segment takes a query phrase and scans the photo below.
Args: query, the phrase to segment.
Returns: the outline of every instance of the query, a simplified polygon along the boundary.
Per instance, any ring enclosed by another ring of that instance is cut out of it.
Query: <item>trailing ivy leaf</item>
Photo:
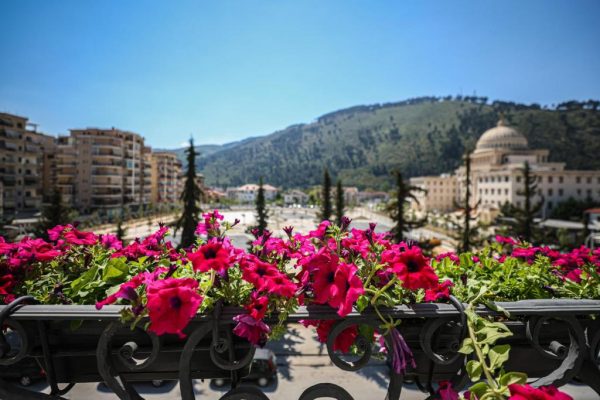
[[[510,345],[505,344],[503,345],[497,345],[490,349],[488,355],[490,362],[490,369],[494,370],[495,369],[501,367],[509,358]]]
[[[473,343],[472,339],[470,338],[465,338],[460,349],[458,351],[459,353],[466,354],[470,354],[474,352]]]
[[[489,385],[485,382],[479,382],[474,384],[469,388],[470,396],[473,400],[474,399],[482,398],[485,393],[489,390]]]
[[[475,360],[471,360],[467,362],[466,367],[467,372],[472,381],[477,381],[480,379],[482,372],[482,366],[480,362]]]
[[[525,384],[527,381],[528,376],[524,373],[518,372],[510,372],[503,374],[499,379],[499,383],[503,386],[508,386],[512,384]]]

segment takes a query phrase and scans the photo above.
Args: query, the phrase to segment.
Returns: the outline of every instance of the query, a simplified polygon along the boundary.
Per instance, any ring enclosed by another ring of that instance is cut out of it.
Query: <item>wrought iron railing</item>
[[[249,371],[255,348],[232,333],[233,319],[241,310],[237,308],[218,308],[210,315],[199,315],[188,325],[186,339],[169,336],[158,337],[139,328],[131,329],[120,322],[120,306],[108,306],[98,311],[92,306],[22,305],[28,299],[24,298],[12,305],[0,307],[0,325],[5,327],[0,337],[0,365],[15,365],[28,356],[39,361],[45,371],[51,394],[32,393],[0,378],[0,399],[61,399],[76,383],[104,381],[119,398],[131,400],[142,399],[131,383],[155,379],[179,380],[181,399],[188,400],[195,399],[192,380],[202,378],[231,378],[232,389],[223,396],[222,400],[245,399],[269,399],[257,388],[238,386],[238,381]],[[523,371],[536,380],[533,385],[563,385],[577,379],[585,383],[600,395],[600,301],[582,300],[528,300],[496,304],[510,314],[510,320],[503,321],[514,335],[501,341],[511,345],[510,359],[504,367],[508,370]],[[383,315],[401,321],[397,328],[413,352],[416,366],[409,368],[404,376],[390,370],[387,399],[400,399],[404,378],[410,378],[425,392],[434,393],[438,380],[450,380],[455,388],[463,388],[470,382],[464,368],[469,356],[457,352],[465,335],[465,320],[463,305],[454,299],[450,304],[418,304],[384,310]],[[362,313],[352,313],[341,320],[333,309],[322,306],[302,307],[287,319],[290,323],[302,320],[337,320],[327,339],[327,350],[332,363],[345,371],[358,371],[368,363],[372,354],[371,340],[360,335],[354,340],[359,352],[350,362],[347,355],[338,354],[333,348],[336,337],[349,326],[365,324],[379,329],[380,320],[377,314],[368,309]],[[299,398],[305,400],[326,397],[347,400],[353,397],[344,388],[330,383],[320,383],[307,388]],[[481,306],[476,312],[480,315],[504,316]],[[390,335],[388,331],[385,337],[389,349]],[[5,339],[8,331],[12,337],[11,341]],[[16,338],[20,346],[13,346]]]

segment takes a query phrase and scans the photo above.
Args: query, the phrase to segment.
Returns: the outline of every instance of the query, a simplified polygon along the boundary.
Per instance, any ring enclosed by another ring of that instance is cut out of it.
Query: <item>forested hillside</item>
[[[199,158],[198,166],[210,185],[229,186],[258,181],[262,175],[269,184],[284,187],[303,187],[319,184],[324,166],[328,167],[334,178],[341,178],[345,185],[355,185],[361,188],[389,189],[392,182],[390,171],[398,168],[406,177],[450,172],[458,166],[461,155],[467,147],[474,147],[476,141],[483,132],[496,124],[500,111],[504,114],[508,123],[518,129],[527,137],[532,148],[550,148],[552,161],[566,161],[569,169],[600,169],[600,102],[595,101],[563,103],[552,109],[542,108],[538,105],[526,105],[498,101],[490,103],[483,97],[450,98],[423,97],[395,103],[353,107],[324,115],[312,123],[294,125],[264,137],[253,138],[211,149]]]

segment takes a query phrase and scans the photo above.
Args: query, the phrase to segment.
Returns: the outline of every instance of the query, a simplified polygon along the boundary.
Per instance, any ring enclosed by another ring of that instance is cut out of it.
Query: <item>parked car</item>
[[[18,381],[23,386],[28,386],[37,381],[45,378],[45,372],[34,358],[27,357],[14,364],[7,366],[0,365],[0,378],[8,380]]]
[[[254,382],[263,387],[267,386],[276,377],[277,371],[276,357],[272,350],[266,349],[256,349],[256,350],[249,373],[246,377],[242,378],[242,381],[247,382]],[[211,383],[218,387],[221,387],[227,384],[229,380],[220,378],[211,380]]]
[[[39,363],[35,358],[25,357],[16,363],[5,366],[0,364],[0,378],[8,380],[17,381],[23,386],[28,386],[38,380],[45,378],[45,372]],[[11,349],[7,355],[9,357],[17,353],[21,347],[21,343],[19,339],[9,331],[5,334],[5,338]]]

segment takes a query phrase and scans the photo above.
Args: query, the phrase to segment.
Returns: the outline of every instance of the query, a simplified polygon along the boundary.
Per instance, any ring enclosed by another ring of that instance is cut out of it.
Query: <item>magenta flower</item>
[[[257,320],[247,314],[240,314],[232,319],[238,323],[232,332],[240,337],[247,339],[251,343],[261,347],[265,345],[267,340],[268,335],[271,331],[268,325],[261,320]]]
[[[191,278],[178,279],[174,278],[166,278],[168,279],[159,280],[152,282],[147,286],[147,307],[150,320],[150,325],[148,329],[158,335],[166,334],[176,334],[181,338],[185,337],[183,330],[195,315],[202,302],[203,297],[197,293],[198,281]]]

